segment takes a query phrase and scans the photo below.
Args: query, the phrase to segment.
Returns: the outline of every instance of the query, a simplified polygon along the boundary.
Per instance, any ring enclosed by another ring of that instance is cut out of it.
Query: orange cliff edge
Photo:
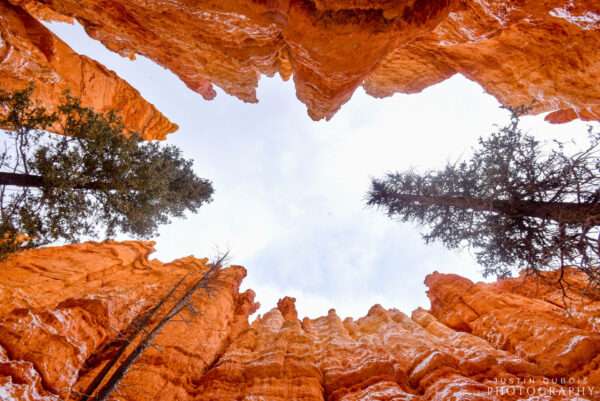
[[[545,119],[558,124],[575,119],[600,120],[600,4],[595,0],[564,1],[468,0],[223,0],[216,1],[197,0],[0,0],[3,15],[8,8],[7,1],[42,19],[77,20],[89,35],[123,56],[143,55],[174,72],[190,88],[210,100],[216,95],[213,84],[247,102],[256,102],[256,88],[261,75],[271,76],[278,73],[286,80],[293,76],[298,98],[305,103],[312,119],[331,118],[359,86],[377,98],[399,93],[415,93],[459,73],[478,83],[505,106],[528,106],[530,113],[550,112]],[[53,70],[45,64],[28,73],[38,81]],[[79,69],[67,69],[61,77],[80,82]],[[92,97],[95,90],[113,88],[108,83],[83,93]],[[124,105],[107,97],[102,105]],[[53,41],[45,34],[34,36],[46,42]],[[4,70],[19,67],[4,61]],[[156,132],[165,132],[164,126]]]
[[[64,94],[67,90],[73,95],[80,98],[83,105],[101,112],[115,110],[120,115],[128,131],[139,133],[145,139],[165,139],[166,135],[176,130],[178,126],[172,123],[151,104],[142,98],[139,92],[114,73],[92,59],[77,54],[26,11],[4,0],[0,0],[0,89],[8,91],[26,88],[31,83],[35,84],[33,101],[52,110],[64,100]],[[32,6],[31,10],[47,18],[60,19],[59,15],[52,14],[49,10]]]
[[[434,273],[426,278],[432,310],[416,309],[410,317],[398,310],[375,305],[364,318],[342,320],[332,309],[325,317],[298,320],[293,298],[283,297],[275,308],[249,323],[249,317],[257,308],[252,291],[238,292],[246,269],[236,266],[211,271],[207,260],[188,257],[166,264],[150,259],[152,242],[107,242],[30,250],[14,256],[0,264],[0,399],[23,401],[78,400],[92,388],[103,389],[117,370],[122,373],[110,395],[112,400],[131,401],[242,400],[414,401],[485,400],[517,401],[600,400],[600,303],[568,292],[567,309],[561,292],[524,276],[490,284],[474,283],[460,276]],[[573,292],[585,285],[585,279],[572,269],[567,271],[566,279]],[[186,302],[178,313],[168,315],[182,298]],[[160,330],[154,330],[165,317],[170,317]],[[559,378],[567,378],[572,382],[561,385]],[[139,358],[129,357],[138,349]],[[539,398],[540,387],[547,398]],[[105,377],[92,387],[98,377]]]

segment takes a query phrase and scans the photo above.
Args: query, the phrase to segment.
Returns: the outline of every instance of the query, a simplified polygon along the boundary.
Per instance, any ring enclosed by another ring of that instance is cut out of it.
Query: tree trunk
[[[600,225],[600,204],[596,203],[588,204],[580,204],[564,202],[542,202],[515,200],[499,200],[457,196],[427,196],[400,194],[391,194],[392,199],[403,202],[415,202],[424,205],[451,206],[463,209],[470,209],[474,211],[487,211],[496,212],[515,217],[522,216],[527,216],[548,219],[567,224],[583,224]]]
[[[21,174],[4,172],[0,172],[0,186],[7,185],[5,186],[32,187],[42,188],[45,186],[44,181],[42,176],[36,175]],[[109,188],[105,183],[99,182],[91,182],[84,185],[77,185],[72,187],[72,189],[103,190]]]
[[[110,360],[105,364],[101,371],[97,374],[92,382],[88,386],[82,395],[80,401],[88,401],[92,396],[111,370],[116,364],[136,337],[145,330],[153,318],[159,310],[181,285],[189,275],[191,272],[186,273],[158,303],[142,316],[141,320],[133,324],[133,329],[122,344],[112,356]]]
[[[155,337],[161,332],[165,325],[171,321],[174,317],[180,313],[182,309],[188,305],[192,297],[197,290],[201,288],[207,288],[208,283],[210,278],[219,271],[220,265],[215,264],[198,280],[188,289],[185,292],[182,297],[178,299],[176,303],[167,313],[141,340],[122,363],[115,370],[104,386],[99,389],[97,395],[92,399],[95,401],[104,401],[108,400],[111,394],[123,379],[129,370],[142,354],[153,342]]]
[[[43,187],[43,180],[42,176],[23,174],[10,173],[4,172],[0,172],[0,185],[16,186],[21,187]]]

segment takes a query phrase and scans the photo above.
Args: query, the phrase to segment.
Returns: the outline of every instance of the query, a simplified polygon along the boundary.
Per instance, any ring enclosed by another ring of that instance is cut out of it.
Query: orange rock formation
[[[507,0],[225,0],[216,1],[201,0],[9,0],[12,4],[20,5],[42,18],[74,18],[82,24],[90,35],[124,56],[144,55],[173,71],[192,89],[208,100],[215,96],[213,84],[247,102],[256,102],[255,90],[260,76],[278,73],[286,80],[293,75],[299,99],[306,104],[312,119],[330,118],[361,85],[369,94],[378,97],[417,92],[459,73],[479,83],[502,103],[511,106],[530,106],[530,113],[553,112],[546,117],[550,122],[563,122],[578,118],[589,120],[600,120],[600,3],[596,0],[559,0],[537,1]]]
[[[138,91],[121,79],[114,73],[95,61],[77,54],[23,9],[13,5],[4,0],[0,0],[0,88],[4,90],[22,89],[31,83],[35,83],[34,101],[52,109],[62,101],[64,91],[69,90],[72,95],[81,98],[82,104],[102,112],[116,110],[122,118],[128,130],[140,133],[145,139],[164,139],[166,135],[176,130],[177,126],[172,123],[153,106],[142,98]],[[40,17],[57,19],[61,17],[48,8],[32,4],[27,8]]]
[[[95,243],[27,251],[0,263],[0,400],[84,400],[83,393],[106,394],[106,399],[140,401],[233,400],[323,400],[336,401],[377,400],[384,401],[515,400],[600,400],[600,303],[579,294],[578,288],[586,283],[575,271],[568,271],[566,297],[554,287],[523,277],[490,284],[475,284],[459,276],[434,273],[427,278],[432,311],[417,309],[410,317],[397,310],[374,306],[364,318],[341,320],[332,309],[326,317],[298,320],[293,298],[283,297],[276,307],[249,325],[248,318],[256,309],[253,291],[238,292],[246,270],[240,267],[218,269],[203,259],[186,258],[167,264],[147,259],[152,249],[151,242]]]

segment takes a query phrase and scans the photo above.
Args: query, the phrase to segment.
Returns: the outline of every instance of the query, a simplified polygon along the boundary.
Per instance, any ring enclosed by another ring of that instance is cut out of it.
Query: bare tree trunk
[[[190,287],[186,290],[182,297],[178,299],[176,303],[158,323],[150,330],[146,334],[126,358],[118,367],[103,386],[99,389],[97,395],[92,399],[95,401],[106,401],[124,377],[129,369],[152,343],[154,339],[168,322],[172,320],[184,307],[188,305],[192,296],[198,289],[206,287],[210,279],[220,268],[220,263],[218,264],[213,264],[207,272]]]
[[[87,401],[95,391],[118,361],[132,341],[142,332],[151,321],[158,311],[164,304],[175,292],[189,275],[191,273],[188,273],[181,278],[157,304],[146,312],[142,317],[140,321],[136,322],[134,328],[127,337],[124,342],[113,356],[105,365],[101,371],[97,374],[92,382],[88,386],[81,397],[80,401]]]
[[[390,194],[389,196],[393,201],[397,201],[405,203],[418,203],[424,205],[449,206],[477,211],[486,211],[497,212],[511,216],[526,216],[549,219],[566,224],[585,224],[596,225],[600,224],[600,204],[596,203],[590,204],[580,204],[564,202],[543,202],[512,200],[498,200],[459,196],[428,196],[401,194]]]

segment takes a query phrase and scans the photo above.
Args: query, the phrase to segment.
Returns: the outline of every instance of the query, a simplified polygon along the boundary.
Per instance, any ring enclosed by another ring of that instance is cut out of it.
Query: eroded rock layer
[[[116,394],[139,400],[139,395],[148,393],[148,401],[163,392],[181,400],[185,399],[199,376],[225,350],[230,339],[247,326],[247,317],[255,308],[252,291],[239,294],[239,285],[246,272],[242,267],[233,267],[213,272],[205,259],[184,258],[166,265],[147,258],[153,247],[150,243],[127,242],[123,243],[91,244],[45,249],[26,253],[2,263],[0,273],[0,377],[0,399],[33,400],[79,399],[78,395],[85,394],[96,378],[104,375],[108,379],[132,352],[144,350],[120,382]],[[156,326],[174,311],[182,298],[186,304],[162,327]],[[109,363],[116,368],[103,374]],[[115,358],[121,351],[123,358]],[[196,285],[197,290],[187,294]]]
[[[252,291],[238,292],[246,270],[240,267],[220,268],[204,259],[185,258],[166,264],[148,258],[152,248],[151,242],[94,243],[28,251],[0,263],[0,399],[51,401],[101,399],[141,401],[231,400],[324,400],[333,401],[376,400],[386,401],[511,400],[600,400],[600,302],[581,294],[586,280],[573,271],[567,270],[565,293],[556,288],[554,277],[543,283],[526,276],[491,284],[473,283],[459,276],[434,273],[427,278],[432,311],[417,309],[410,317],[397,310],[374,305],[365,318],[341,320],[333,310],[319,319],[298,318],[293,298],[283,297],[276,307],[249,324],[248,318],[257,308]]]
[[[247,102],[256,102],[256,86],[261,74],[272,75],[278,72],[285,80],[293,75],[298,98],[307,105],[309,114],[315,119],[330,118],[359,86],[363,86],[368,93],[377,97],[417,92],[459,73],[479,83],[506,106],[528,106],[531,113],[552,112],[546,118],[554,123],[577,119],[600,120],[600,3],[596,0],[558,0],[536,1],[508,0],[223,0],[9,0],[44,18],[74,18],[82,24],[90,35],[124,56],[144,55],[173,71],[191,88],[208,100],[215,96],[213,84]]]
[[[146,139],[164,139],[166,135],[176,130],[177,126],[171,122],[152,105],[142,98],[139,92],[111,71],[92,59],[77,54],[25,10],[11,4],[6,0],[0,0],[0,89],[7,91],[22,89],[33,83],[35,84],[34,101],[52,110],[64,100],[64,93],[67,89],[72,95],[80,98],[83,105],[101,112],[114,110],[121,116],[126,127],[130,131],[139,133]],[[61,17],[50,9],[32,3],[27,9],[40,17],[57,19]]]

